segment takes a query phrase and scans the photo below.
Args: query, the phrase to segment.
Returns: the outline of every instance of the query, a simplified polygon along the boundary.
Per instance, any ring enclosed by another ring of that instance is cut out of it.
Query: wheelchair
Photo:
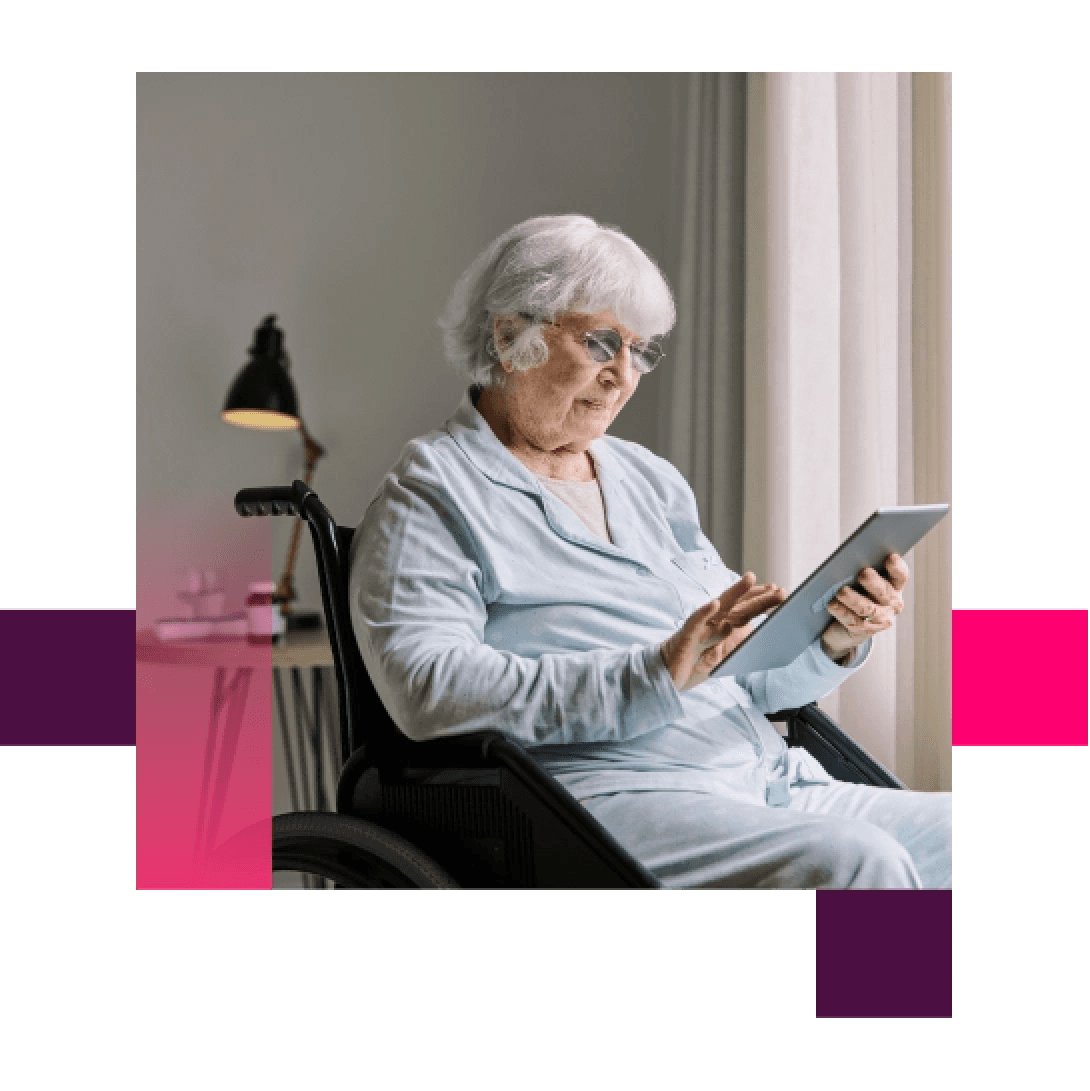
[[[332,882],[335,888],[653,888],[662,886],[561,784],[541,769],[520,744],[495,730],[420,742],[408,740],[389,716],[368,675],[351,626],[348,590],[351,541],[355,528],[339,526],[314,491],[298,479],[290,486],[242,489],[235,497],[235,510],[242,516],[294,515],[307,521],[312,537],[339,698],[339,771],[335,812],[297,812],[272,818],[272,870],[294,871]],[[769,717],[785,723],[787,745],[805,747],[837,780],[902,789],[906,786],[845,734],[815,703]]]

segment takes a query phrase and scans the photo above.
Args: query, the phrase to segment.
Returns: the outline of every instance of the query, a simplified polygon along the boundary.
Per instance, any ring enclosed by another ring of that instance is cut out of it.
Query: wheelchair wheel
[[[320,812],[301,812],[274,816],[272,822],[272,868],[274,872],[292,871],[330,881],[338,888],[354,889],[365,888],[457,888],[458,884],[436,863],[399,835],[367,821],[343,814]]]

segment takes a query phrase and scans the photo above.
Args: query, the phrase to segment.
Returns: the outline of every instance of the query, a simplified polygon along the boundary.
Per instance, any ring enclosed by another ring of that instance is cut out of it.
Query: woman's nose
[[[600,381],[607,380],[618,386],[626,386],[632,383],[637,374],[633,366],[630,350],[628,344],[622,344],[619,350],[610,362],[602,370],[599,376]]]

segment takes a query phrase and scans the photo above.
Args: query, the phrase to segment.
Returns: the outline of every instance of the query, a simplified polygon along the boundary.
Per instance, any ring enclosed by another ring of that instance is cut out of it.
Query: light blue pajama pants
[[[584,798],[583,805],[668,888],[831,888],[835,889],[944,888],[951,887],[951,794],[925,793],[835,782],[828,785],[809,785],[794,791],[786,807],[772,807],[700,791],[622,792]]]

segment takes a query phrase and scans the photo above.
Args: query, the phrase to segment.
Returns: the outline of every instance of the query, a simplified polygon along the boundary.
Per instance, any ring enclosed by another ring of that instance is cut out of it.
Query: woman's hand
[[[849,587],[843,587],[826,607],[836,620],[826,628],[821,638],[823,648],[829,657],[839,662],[855,647],[863,643],[873,635],[892,627],[895,618],[903,609],[904,603],[901,592],[907,584],[910,573],[906,563],[898,554],[890,554],[883,563],[890,579],[885,579],[872,568],[866,568],[858,575],[858,582],[867,594],[861,594]]]
[[[679,692],[695,687],[705,681],[711,673],[752,631],[751,620],[782,603],[786,597],[784,591],[774,584],[755,585],[755,575],[749,571],[730,588],[691,615],[682,627],[660,647],[663,660]]]

